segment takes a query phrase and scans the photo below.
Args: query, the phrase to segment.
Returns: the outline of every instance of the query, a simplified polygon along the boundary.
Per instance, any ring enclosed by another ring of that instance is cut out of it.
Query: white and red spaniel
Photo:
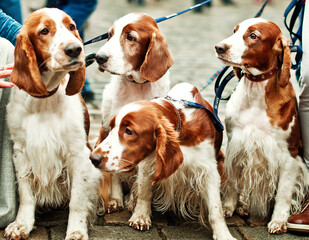
[[[87,228],[88,218],[96,208],[98,186],[101,174],[89,161],[90,150],[87,146],[87,136],[89,129],[89,119],[86,107],[79,93],[83,86],[85,79],[85,66],[83,46],[74,22],[68,15],[57,9],[44,8],[31,14],[24,24],[18,37],[15,52],[15,64],[11,78],[16,86],[12,90],[11,98],[7,108],[8,124],[13,144],[14,152],[13,157],[19,189],[19,196],[20,204],[16,220],[5,229],[5,236],[9,239],[27,239],[34,226],[36,207],[45,208],[51,208],[69,204],[69,216],[66,239],[88,239],[88,232]]]
[[[103,141],[107,135],[109,130],[109,123],[111,119],[118,111],[123,106],[128,103],[139,100],[149,100],[157,96],[163,96],[169,89],[170,84],[168,70],[173,65],[173,60],[169,52],[167,44],[154,19],[145,14],[139,13],[131,13],[117,20],[109,31],[109,38],[106,44],[102,46],[96,55],[96,60],[99,65],[99,71],[107,71],[112,74],[111,81],[105,88],[103,92],[102,109],[103,124],[100,132],[100,136],[97,144]],[[113,187],[108,205],[108,212],[123,208],[123,197],[121,191],[118,177],[114,176],[112,183]]]
[[[113,173],[121,173],[122,178],[129,177],[129,173],[137,171],[136,178],[130,197],[129,208],[134,209],[132,216],[129,221],[129,225],[136,229],[144,230],[151,228],[151,207],[152,199],[157,208],[161,211],[172,209],[185,217],[198,216],[201,223],[205,223],[208,214],[208,220],[212,228],[214,239],[233,239],[226,225],[223,214],[220,197],[220,178],[217,161],[222,161],[224,157],[220,149],[222,141],[222,132],[217,131],[206,110],[199,108],[186,108],[181,100],[192,101],[202,105],[212,112],[212,108],[202,97],[195,87],[187,83],[177,85],[168,92],[167,97],[149,101],[141,100],[124,106],[110,122],[111,131],[105,140],[96,147],[90,158],[95,165],[102,170]]]
[[[290,211],[299,208],[299,204],[304,196],[304,189],[309,187],[308,171],[300,155],[301,140],[296,97],[290,80],[290,69],[291,65],[289,45],[287,39],[282,34],[277,25],[270,21],[255,18],[244,21],[235,27],[234,34],[216,45],[216,50],[218,58],[228,65],[233,66],[236,74],[240,80],[238,85],[227,104],[226,109],[226,125],[228,140],[225,164],[227,179],[225,190],[223,208],[227,217],[232,215],[235,209],[241,215],[249,215],[262,218],[268,217],[273,202],[275,202],[271,220],[268,225],[268,232],[273,233],[282,233],[287,231],[286,226]]]

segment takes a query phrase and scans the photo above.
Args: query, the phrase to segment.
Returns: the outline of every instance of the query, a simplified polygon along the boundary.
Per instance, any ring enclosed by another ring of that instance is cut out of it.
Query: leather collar
[[[265,73],[258,75],[254,75],[246,73],[244,74],[247,79],[254,82],[259,82],[264,81],[274,76],[281,68],[281,64],[278,63],[276,66],[269,71]]]
[[[131,82],[133,83],[140,84],[148,83],[150,81],[147,80],[143,82],[139,82],[135,81],[132,75],[128,75],[130,76],[126,76],[126,79]]]
[[[39,98],[46,98],[51,96],[55,94],[59,87],[59,84],[56,88],[49,92],[47,92],[47,94],[40,96],[34,96],[32,97]]]

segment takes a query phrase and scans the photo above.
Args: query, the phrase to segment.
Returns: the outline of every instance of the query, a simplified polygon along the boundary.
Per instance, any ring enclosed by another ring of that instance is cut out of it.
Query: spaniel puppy
[[[111,119],[118,111],[123,106],[128,103],[139,100],[149,100],[157,96],[163,96],[169,89],[170,84],[168,70],[173,65],[173,60],[169,52],[167,44],[154,19],[145,14],[139,13],[132,13],[123,17],[116,21],[109,31],[109,37],[107,43],[101,47],[96,56],[96,60],[99,65],[99,71],[107,71],[111,73],[111,81],[105,88],[103,92],[102,103],[102,112],[103,124],[101,129],[99,138],[96,145],[103,141],[109,132],[109,123]],[[123,196],[118,177],[113,175],[111,195],[108,205],[108,212],[123,208]]]
[[[271,220],[268,225],[268,232],[273,233],[282,233],[287,231],[286,224],[291,210],[297,210],[309,183],[308,171],[301,157],[301,140],[296,97],[290,80],[290,69],[291,65],[289,45],[287,39],[282,34],[278,26],[271,22],[263,19],[254,18],[246,20],[235,27],[234,34],[216,45],[217,56],[224,63],[234,67],[235,72],[240,80],[238,85],[227,104],[226,109],[226,127],[228,140],[225,164],[227,179],[225,189],[223,208],[226,216],[231,217],[235,209],[241,215],[249,215],[262,218],[267,217],[271,210],[272,202],[274,206]]]
[[[83,86],[85,79],[85,66],[83,46],[74,22],[67,14],[57,9],[44,8],[31,14],[24,24],[18,37],[15,49],[15,64],[11,78],[15,85],[12,90],[11,98],[7,108],[8,124],[13,144],[14,151],[13,158],[19,190],[20,205],[16,219],[5,230],[5,237],[9,239],[27,239],[34,226],[36,207],[45,208],[52,208],[69,204],[69,216],[66,236],[67,240],[88,239],[87,224],[89,220],[90,213],[94,211],[101,174],[89,161],[90,150],[87,146],[87,137],[89,130],[89,118],[87,109],[79,93]]]
[[[220,197],[220,177],[216,163],[224,157],[220,149],[222,141],[222,132],[217,131],[209,115],[213,112],[212,108],[202,97],[197,89],[188,83],[183,83],[177,85],[169,91],[166,97],[149,101],[141,100],[124,106],[110,122],[111,131],[106,139],[95,148],[89,159],[101,170],[113,173],[119,173],[123,179],[136,170],[136,181],[133,186],[129,208],[134,209],[132,216],[129,221],[129,225],[136,229],[144,230],[151,228],[151,205],[152,201],[159,211],[164,211],[171,209],[185,217],[198,216],[202,224],[208,219],[212,229],[214,239],[233,239],[226,225],[223,214]],[[188,108],[184,106],[182,100],[187,100],[204,106],[209,112],[201,108]]]

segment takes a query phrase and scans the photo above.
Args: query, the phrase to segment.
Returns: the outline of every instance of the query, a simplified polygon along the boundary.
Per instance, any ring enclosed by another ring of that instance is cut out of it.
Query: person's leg
[[[299,98],[299,114],[301,127],[301,131],[303,143],[303,157],[306,164],[309,169],[309,126],[308,128],[309,120],[309,32],[307,31],[309,28],[309,4],[305,4],[305,9],[303,23],[302,43],[303,53],[302,61],[301,66],[301,71],[300,84],[301,90]],[[301,213],[294,215],[289,218],[287,226],[288,230],[292,231],[309,232],[309,193],[307,193],[307,199],[305,203]]]
[[[6,89],[0,89],[0,190],[0,228],[6,227],[10,223],[14,220],[17,212],[17,203],[16,199],[17,197],[15,181],[15,172],[13,164],[12,155],[12,146],[6,122],[6,106],[9,100],[10,93],[10,89],[8,88]],[[0,66],[10,63],[13,63],[13,54],[14,48],[12,44],[8,41],[6,39],[0,38]]]
[[[21,24],[22,24],[22,13],[21,9],[20,0],[6,0],[4,1],[0,1],[0,7],[6,14],[10,16],[14,19]]]
[[[301,129],[303,142],[304,156],[304,160],[309,168],[309,130],[308,126],[309,122],[309,32],[307,31],[309,28],[309,4],[306,4],[305,9],[303,23],[303,29],[302,42],[303,54],[301,68],[301,76],[300,80],[301,92],[299,98],[299,112],[301,125]]]

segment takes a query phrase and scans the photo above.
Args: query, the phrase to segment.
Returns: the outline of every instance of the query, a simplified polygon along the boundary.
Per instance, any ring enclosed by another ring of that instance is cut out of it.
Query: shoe
[[[295,215],[293,215],[288,219],[287,228],[290,231],[304,232],[309,233],[309,197],[307,197],[301,212]]]

